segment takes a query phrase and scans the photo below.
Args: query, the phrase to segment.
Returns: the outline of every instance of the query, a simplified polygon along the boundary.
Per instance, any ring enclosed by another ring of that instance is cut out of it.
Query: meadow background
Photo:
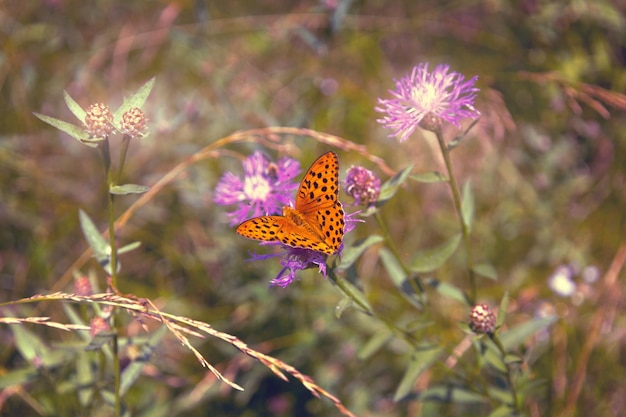
[[[140,240],[141,248],[121,256],[120,291],[152,300],[161,310],[199,320],[299,369],[341,400],[356,416],[489,415],[489,405],[448,401],[426,404],[416,395],[446,373],[435,368],[416,381],[413,397],[394,402],[394,395],[405,373],[410,348],[394,336],[375,347],[367,343],[386,326],[351,307],[337,314],[343,294],[314,270],[299,273],[301,280],[284,289],[267,286],[280,270],[279,262],[244,262],[259,245],[237,236],[224,215],[229,209],[213,202],[215,185],[227,169],[242,174],[240,160],[258,148],[275,158],[288,155],[299,160],[303,170],[328,149],[338,153],[343,176],[351,165],[365,165],[384,180],[411,164],[415,174],[444,170],[435,139],[420,131],[401,144],[376,122],[375,102],[417,63],[446,64],[467,77],[478,76],[480,120],[451,154],[459,182],[472,181],[476,212],[472,238],[475,257],[496,267],[497,280],[479,279],[478,301],[496,308],[507,290],[510,294],[507,327],[552,314],[559,318],[553,326],[524,340],[515,351],[525,359],[520,371],[529,376],[523,411],[528,416],[618,416],[626,407],[625,332],[622,264],[626,255],[625,230],[626,96],[624,2],[613,1],[328,1],[152,2],[48,0],[2,2],[0,9],[0,303],[60,290],[71,292],[74,276],[91,275],[105,288],[104,274],[93,259],[74,267],[88,246],[79,226],[78,208],[87,212],[102,231],[106,229],[107,209],[100,154],[33,117],[33,111],[77,123],[63,101],[64,89],[83,107],[102,101],[114,107],[154,76],[156,83],[144,107],[152,134],[131,144],[124,177],[129,182],[151,186],[177,165],[208,145],[237,131],[279,126],[313,129],[341,137],[355,145],[323,142],[311,136],[288,134],[231,144],[189,167],[138,211],[117,234],[121,244]],[[262,365],[221,341],[211,338],[193,343],[208,361],[246,390],[239,393],[216,380],[175,338],[166,336],[126,397],[133,416],[316,416],[339,415],[329,400],[315,398],[297,381],[283,382]],[[1,325],[0,330],[0,375],[15,377],[1,381],[0,415],[82,415],[76,392],[69,388],[75,371],[71,361],[48,370],[24,358],[11,325]],[[402,256],[439,245],[459,229],[446,186],[409,180],[379,212]],[[351,276],[381,317],[408,326],[423,314],[402,296],[379,259],[379,246],[372,246],[357,261]],[[457,324],[467,320],[469,307],[432,293],[431,323],[418,334],[456,346],[465,337]],[[53,350],[76,348],[81,340],[74,333],[35,325],[21,325]],[[59,322],[68,322],[60,301],[0,308],[0,316],[49,316]],[[467,289],[461,250],[430,276]],[[345,237],[347,245],[380,231],[371,217]],[[22,384],[16,372],[35,367],[41,375]],[[119,215],[139,197],[132,195],[117,199]],[[142,337],[141,326],[129,319],[128,335]],[[91,415],[111,415],[106,406]]]

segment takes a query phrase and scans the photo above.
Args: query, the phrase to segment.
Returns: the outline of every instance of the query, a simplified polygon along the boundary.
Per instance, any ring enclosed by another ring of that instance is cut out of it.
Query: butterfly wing
[[[339,189],[339,169],[338,156],[333,152],[327,152],[321,156],[314,162],[305,175],[301,183],[296,196],[295,209],[301,214],[308,225],[314,230],[319,240],[323,241],[328,250],[322,252],[333,254],[337,252],[341,246],[344,230],[344,212],[341,204],[338,199]]]
[[[305,215],[315,212],[323,208],[332,207],[338,199],[339,187],[339,171],[338,156],[333,152],[327,152],[321,156],[314,162],[305,175],[300,185],[296,196],[295,207],[299,212]]]
[[[236,232],[244,237],[256,240],[272,242],[273,241],[278,241],[290,247],[309,249],[329,254],[335,253],[336,249],[330,247],[319,237],[315,231],[310,229],[306,223],[299,225],[292,222],[289,217],[277,216],[260,216],[243,222],[237,227]]]
[[[277,241],[292,247],[309,249],[328,254],[334,254],[340,249],[344,231],[344,212],[341,204],[338,199],[339,187],[339,168],[337,155],[333,152],[327,152],[321,156],[314,162],[305,175],[296,194],[295,208],[285,207],[283,211],[283,216],[262,216],[250,219],[240,224],[236,230],[239,235],[252,239],[271,242]]]

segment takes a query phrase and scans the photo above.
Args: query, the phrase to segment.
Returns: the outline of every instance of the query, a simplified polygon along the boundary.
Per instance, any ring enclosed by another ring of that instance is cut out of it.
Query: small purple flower
[[[389,92],[395,97],[391,99],[378,99],[379,106],[374,109],[384,114],[384,118],[376,120],[394,132],[389,137],[397,137],[401,143],[406,140],[415,130],[419,125],[429,130],[436,128],[444,121],[454,125],[459,129],[461,120],[467,118],[477,119],[481,113],[473,107],[474,100],[479,89],[474,87],[477,77],[466,80],[462,74],[455,72],[449,72],[449,65],[438,65],[433,72],[428,73],[428,63],[421,63],[413,68],[412,72],[400,80],[395,80],[396,89]]]
[[[220,179],[216,187],[214,200],[217,204],[224,205],[238,204],[237,209],[227,214],[230,218],[230,225],[236,225],[250,218],[265,215],[280,214],[283,206],[291,205],[293,196],[298,184],[292,181],[300,172],[300,166],[298,161],[287,157],[282,158],[276,163],[271,163],[262,152],[258,151],[249,156],[243,163],[244,173],[244,179],[230,172],[225,173]]]
[[[347,170],[345,181],[345,187],[346,193],[352,196],[355,200],[355,205],[363,204],[364,205],[374,205],[378,199],[380,192],[381,181],[373,172],[363,167],[357,166],[353,166]]]
[[[271,245],[269,246],[279,245],[284,249],[281,253],[258,255],[254,253],[248,261],[264,260],[281,256],[280,262],[283,267],[276,277],[276,278],[269,282],[271,286],[275,286],[286,287],[295,280],[298,280],[297,272],[306,269],[317,267],[319,272],[326,278],[326,260],[329,255],[308,249],[290,247],[279,242],[261,242],[261,245]],[[354,229],[357,222],[363,222],[363,220],[354,218],[358,212],[345,215],[345,220],[344,235]],[[343,248],[343,243],[337,254],[341,256]]]

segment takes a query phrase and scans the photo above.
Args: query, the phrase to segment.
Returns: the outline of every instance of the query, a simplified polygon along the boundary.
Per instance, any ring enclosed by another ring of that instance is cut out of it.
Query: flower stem
[[[469,228],[463,218],[462,209],[461,198],[458,185],[453,172],[449,150],[444,141],[441,129],[436,129],[435,133],[444,159],[448,175],[448,183],[450,187],[456,212],[460,222],[467,260],[468,273],[470,282],[470,293],[468,301],[470,306],[475,304],[476,296],[476,281],[473,269],[474,265],[472,249],[471,246]]]
[[[501,342],[496,334],[490,332],[489,336],[496,346],[501,354],[502,360],[505,364],[507,370],[506,375],[507,380],[513,401],[513,405],[515,412],[520,410],[519,398],[515,386],[513,382],[511,365],[506,359],[506,352]]]
[[[110,284],[115,291],[117,290],[117,250],[115,240],[115,224],[114,195],[110,193],[111,187],[115,185],[115,181],[113,177],[113,171],[111,168],[110,148],[108,138],[105,138],[102,142],[100,148],[103,158],[106,180],[106,188],[109,212],[108,226],[109,232],[110,262],[111,279]],[[114,331],[113,342],[114,391],[115,395],[115,417],[121,417],[121,399],[120,394],[121,376],[118,339],[118,330],[116,324],[116,310],[114,309],[111,315],[111,327]]]

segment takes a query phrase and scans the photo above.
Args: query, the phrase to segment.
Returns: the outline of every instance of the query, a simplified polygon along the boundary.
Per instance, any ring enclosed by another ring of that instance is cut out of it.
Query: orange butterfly
[[[341,204],[338,199],[339,187],[339,171],[338,156],[333,152],[327,152],[318,158],[309,169],[302,180],[296,195],[295,208],[287,206],[283,207],[281,216],[262,216],[253,218],[243,222],[237,227],[236,232],[247,238],[263,241],[279,241],[289,247],[309,249],[331,255],[336,253],[341,246],[344,232],[344,212]]]

